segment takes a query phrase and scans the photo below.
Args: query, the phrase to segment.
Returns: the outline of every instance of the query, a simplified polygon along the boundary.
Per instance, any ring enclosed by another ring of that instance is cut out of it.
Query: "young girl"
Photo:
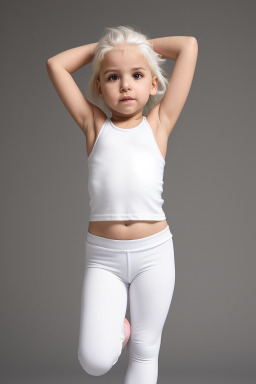
[[[163,178],[168,139],[186,101],[194,74],[198,52],[197,39],[189,36],[173,36],[148,40],[146,36],[127,26],[108,28],[108,32],[97,42],[65,51],[47,60],[47,71],[60,98],[86,137],[89,176],[88,183],[91,210],[85,248],[85,272],[82,293],[78,358],[84,370],[91,375],[98,376],[108,372],[117,361],[128,340],[129,363],[125,378],[125,384],[156,384],[158,375],[158,361],[162,332],[172,299],[175,281],[175,270],[173,238],[162,207]],[[93,104],[85,98],[70,74],[92,61],[92,75],[89,87],[89,95],[92,99]],[[168,82],[160,65],[167,58],[177,61]],[[130,323],[125,317],[127,306],[128,292],[130,303]]]

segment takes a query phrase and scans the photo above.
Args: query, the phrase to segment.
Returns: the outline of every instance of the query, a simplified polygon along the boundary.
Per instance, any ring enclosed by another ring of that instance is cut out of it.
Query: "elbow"
[[[192,36],[190,37],[189,35],[188,40],[188,42],[186,48],[191,51],[198,53],[198,43],[196,38]]]
[[[46,67],[47,71],[48,71],[50,64],[50,60],[51,62],[50,57],[46,62]]]
[[[54,67],[52,58],[48,58],[50,59],[47,59],[46,64],[46,70],[49,76],[51,76],[52,70]]]
[[[50,60],[49,58],[46,62],[46,70],[49,75],[50,65]]]
[[[49,66],[52,62],[52,57],[51,57],[47,59],[46,63],[46,67],[50,67]]]
[[[49,66],[56,63],[57,61],[55,57],[56,56],[51,56],[53,57],[48,58],[46,62],[46,66]]]
[[[193,36],[189,36],[188,40],[190,44],[194,46],[198,46],[198,44],[197,39]]]

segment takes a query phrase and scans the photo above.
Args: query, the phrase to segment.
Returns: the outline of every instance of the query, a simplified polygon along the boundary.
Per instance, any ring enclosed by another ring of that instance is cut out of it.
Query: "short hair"
[[[94,56],[92,60],[92,73],[88,87],[88,95],[92,102],[102,109],[107,115],[111,112],[104,100],[98,94],[95,80],[99,78],[102,62],[106,53],[114,50],[117,45],[131,45],[136,47],[139,52],[143,54],[147,62],[153,76],[157,76],[158,82],[157,93],[154,95],[150,95],[148,101],[142,111],[147,115],[154,106],[159,103],[165,93],[168,80],[165,72],[161,66],[166,60],[166,59],[156,52],[154,50],[146,35],[139,32],[130,26],[120,26],[116,27],[108,27],[104,28],[109,31],[100,39],[96,47]]]

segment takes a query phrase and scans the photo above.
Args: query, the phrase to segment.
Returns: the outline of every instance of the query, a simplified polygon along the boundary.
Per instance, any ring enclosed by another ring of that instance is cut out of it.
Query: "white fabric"
[[[144,115],[142,122],[134,128],[126,129],[118,127],[112,122],[110,118],[106,119],[97,137],[92,150],[88,158],[88,167],[89,171],[88,182],[90,213],[89,221],[135,220],[154,220],[158,221],[167,219],[162,207],[164,201],[162,197],[165,161],[156,142],[152,129]]]
[[[130,240],[118,240],[101,237],[87,231],[85,269],[81,300],[81,308],[78,359],[84,370],[89,374],[95,376],[103,375],[111,369],[121,356],[124,337],[123,326],[127,308],[128,295],[129,295],[131,335],[127,345],[129,357],[129,363],[125,377],[124,384],[156,384],[158,375],[158,362],[162,332],[169,310],[173,295],[175,283],[175,265],[173,237],[168,225],[165,229],[153,235],[138,239]]]

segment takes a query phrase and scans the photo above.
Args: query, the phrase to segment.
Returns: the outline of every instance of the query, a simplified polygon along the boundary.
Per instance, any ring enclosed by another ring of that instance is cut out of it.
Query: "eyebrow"
[[[109,72],[118,72],[118,69],[109,69],[105,71],[103,75],[104,75]],[[141,69],[146,70],[146,68],[142,67],[134,67],[136,68],[132,68],[132,71]]]

